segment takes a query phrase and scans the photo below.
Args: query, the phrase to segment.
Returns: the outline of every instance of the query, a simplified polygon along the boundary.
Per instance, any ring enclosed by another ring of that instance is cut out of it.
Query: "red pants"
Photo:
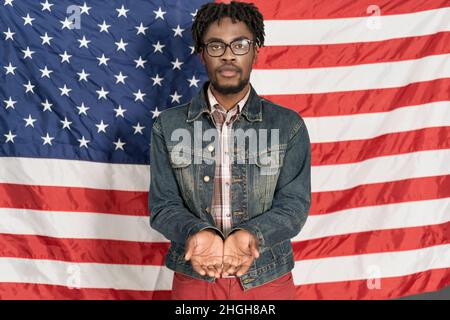
[[[259,286],[250,289],[245,292],[241,286],[239,278],[217,278],[214,284],[203,280],[196,279],[175,271],[173,280],[171,298],[173,300],[294,300],[296,295],[296,291],[292,276],[292,271],[286,274],[277,279]]]

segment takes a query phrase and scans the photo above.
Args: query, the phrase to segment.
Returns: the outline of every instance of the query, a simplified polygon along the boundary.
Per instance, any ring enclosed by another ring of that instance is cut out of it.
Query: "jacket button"
[[[204,176],[203,180],[206,182],[209,182],[210,178],[209,176]]]
[[[208,151],[212,152],[214,150],[214,146],[212,145],[210,145],[207,147]]]
[[[251,282],[255,280],[254,278],[247,278],[242,281],[246,284]]]

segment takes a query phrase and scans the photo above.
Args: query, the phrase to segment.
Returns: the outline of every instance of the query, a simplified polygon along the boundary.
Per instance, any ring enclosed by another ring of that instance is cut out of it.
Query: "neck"
[[[233,94],[231,94],[223,95],[216,91],[213,86],[211,86],[211,90],[214,96],[220,105],[224,107],[227,111],[231,109],[241,100],[242,100],[247,93],[250,88],[249,82],[243,90],[237,93]]]

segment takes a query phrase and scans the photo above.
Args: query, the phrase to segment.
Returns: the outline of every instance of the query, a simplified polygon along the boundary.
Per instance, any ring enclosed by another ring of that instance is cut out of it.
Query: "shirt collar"
[[[220,105],[212,92],[211,88],[211,84],[209,84],[207,91],[208,98],[210,106],[210,111],[213,111],[218,103],[219,106]],[[250,87],[246,94],[237,104],[239,109],[238,112],[242,112],[241,111],[248,99],[250,94]]]

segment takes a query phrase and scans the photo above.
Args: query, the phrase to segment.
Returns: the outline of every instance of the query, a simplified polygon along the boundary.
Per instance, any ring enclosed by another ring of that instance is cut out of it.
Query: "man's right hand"
[[[211,277],[220,278],[222,272],[223,246],[223,240],[214,230],[206,229],[193,235],[187,240],[185,256],[186,261],[190,260],[194,270],[198,273],[203,276],[207,275]]]

